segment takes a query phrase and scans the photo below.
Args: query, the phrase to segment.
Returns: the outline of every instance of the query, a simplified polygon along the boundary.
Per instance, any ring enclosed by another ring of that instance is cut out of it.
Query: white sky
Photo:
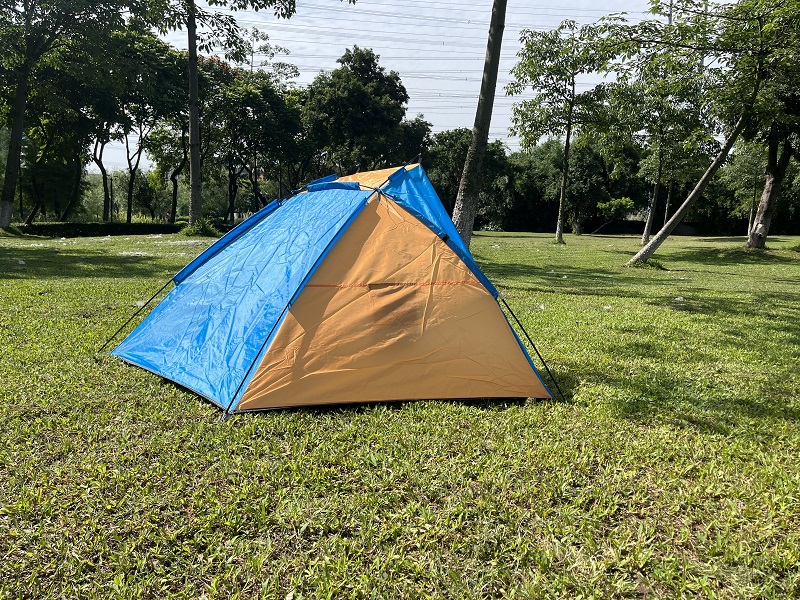
[[[291,55],[280,59],[294,64],[301,70],[297,85],[309,84],[321,70],[331,70],[337,67],[336,59],[354,45],[373,49],[380,56],[379,63],[388,70],[397,70],[410,96],[407,117],[412,118],[420,113],[431,123],[433,133],[457,127],[472,127],[480,87],[492,0],[359,0],[354,6],[337,0],[298,0],[296,14],[289,20],[276,19],[271,13],[247,11],[235,13],[239,24],[249,29],[255,26],[270,36],[270,42],[288,49]],[[525,28],[543,30],[555,28],[563,19],[573,19],[580,23],[592,22],[609,13],[627,12],[631,21],[641,20],[648,7],[646,0],[608,0],[601,4],[585,0],[563,0],[559,2],[509,0],[490,139],[501,139],[512,151],[519,149],[519,139],[508,136],[514,98],[506,97],[503,87],[511,81],[510,71],[519,47],[519,31]],[[124,148],[120,145],[107,150],[107,164],[112,169],[125,167]],[[177,31],[164,38],[176,47],[186,48],[186,31]],[[592,85],[588,79],[583,86]]]

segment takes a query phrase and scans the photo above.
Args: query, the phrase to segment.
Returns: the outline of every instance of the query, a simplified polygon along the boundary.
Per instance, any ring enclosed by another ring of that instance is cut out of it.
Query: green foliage
[[[328,154],[325,161],[334,172],[349,173],[403,163],[424,150],[431,126],[420,118],[409,123],[404,121],[408,94],[397,72],[388,72],[378,64],[379,57],[371,50],[355,46],[336,61],[342,66],[328,73],[320,73],[308,88],[308,94],[303,107],[303,118],[309,129],[312,137]]]
[[[217,228],[211,219],[204,217],[199,219],[192,225],[187,226],[181,230],[182,234],[188,237],[220,237],[222,234]]]
[[[472,137],[471,129],[459,128],[436,133],[431,139],[430,148],[423,161],[427,173],[439,197],[449,214],[453,211],[466,158]],[[509,167],[505,146],[499,140],[488,144],[483,165],[483,188],[479,194],[478,216],[475,225],[476,229],[486,228],[503,229],[508,225],[507,214]]]
[[[591,146],[589,140],[584,138],[578,138],[575,142],[569,165],[570,193],[567,199],[566,209],[568,214],[567,219],[574,233],[579,234],[583,233],[584,225],[589,220],[598,216],[598,203],[609,200],[608,181],[608,173],[605,163],[601,154]]]
[[[177,233],[180,229],[180,224],[154,223],[150,220],[142,221],[135,219],[132,224],[116,222],[112,223],[92,222],[74,222],[70,223],[58,222],[36,222],[30,225],[22,225],[17,228],[11,228],[25,235],[58,238],[95,237],[108,236],[157,235]]]
[[[579,131],[581,126],[603,121],[600,88],[581,92],[576,92],[577,78],[581,75],[597,71],[608,59],[601,46],[596,43],[594,28],[589,26],[579,27],[575,21],[565,20],[556,29],[548,31],[522,30],[520,34],[522,49],[518,54],[519,60],[511,72],[515,79],[505,90],[511,95],[519,95],[529,88],[534,92],[533,98],[516,103],[513,108],[514,131],[520,134],[523,146],[529,148],[535,146],[542,137],[561,136],[571,127]]]
[[[800,594],[799,465],[800,439],[800,322],[797,318],[800,255],[789,250],[799,239],[776,240],[769,252],[740,253],[741,242],[684,238],[667,240],[661,258],[668,270],[619,269],[620,257],[636,251],[639,239],[583,236],[554,247],[549,236],[477,234],[472,251],[536,341],[567,396],[568,402],[432,401],[268,412],[220,420],[220,410],[154,375],[94,352],[116,328],[211,240],[175,236],[72,240],[4,237],[0,243],[0,304],[16,308],[0,315],[0,328],[8,340],[0,367],[3,424],[0,457],[0,595],[9,597],[284,598],[344,597],[539,598],[723,597],[792,598]]]
[[[513,224],[512,231],[551,231],[557,218],[560,179],[563,162],[564,146],[559,140],[551,138],[526,151],[515,153],[509,157],[512,170],[514,202],[509,221]]]
[[[605,202],[599,202],[596,206],[605,219],[609,221],[622,218],[634,211],[635,206],[632,200],[626,196],[621,198],[612,198]]]

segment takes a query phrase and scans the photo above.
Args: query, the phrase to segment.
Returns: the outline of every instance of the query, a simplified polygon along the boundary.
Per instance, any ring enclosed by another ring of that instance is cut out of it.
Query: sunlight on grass
[[[0,597],[111,597],[251,598],[386,597],[789,597],[800,595],[800,261],[797,237],[771,240],[769,251],[748,254],[739,240],[670,238],[656,256],[663,269],[623,269],[638,247],[637,237],[569,236],[566,245],[554,245],[549,235],[478,233],[473,239],[473,254],[529,331],[568,398],[568,402],[436,401],[280,411],[238,416],[223,422],[218,409],[160,378],[95,351],[137,307],[213,240],[176,235],[52,240],[26,237],[0,238],[0,340],[0,401],[5,418],[0,447]]]

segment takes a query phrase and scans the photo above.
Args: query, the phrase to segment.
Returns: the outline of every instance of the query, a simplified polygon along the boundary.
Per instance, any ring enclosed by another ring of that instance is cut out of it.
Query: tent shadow
[[[360,402],[333,404],[319,404],[270,408],[249,410],[233,413],[231,417],[239,417],[247,415],[263,415],[272,413],[287,414],[304,413],[310,415],[335,415],[362,414],[377,410],[392,411],[399,411],[404,410],[411,405],[422,402],[439,402],[459,405],[489,412],[501,412],[516,407],[520,407],[529,402],[544,403],[558,401],[546,399],[512,398],[462,398],[398,400],[371,402]],[[190,390],[177,386],[189,393],[197,395]],[[206,399],[198,396],[203,401],[216,406]],[[168,380],[164,380],[165,383],[173,383]]]

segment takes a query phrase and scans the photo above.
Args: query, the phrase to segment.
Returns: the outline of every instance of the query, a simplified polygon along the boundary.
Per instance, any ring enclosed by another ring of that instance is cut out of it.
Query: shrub
[[[206,218],[202,218],[195,221],[194,225],[190,225],[182,229],[181,231],[184,235],[189,236],[214,237],[219,237],[222,235],[211,220]]]

